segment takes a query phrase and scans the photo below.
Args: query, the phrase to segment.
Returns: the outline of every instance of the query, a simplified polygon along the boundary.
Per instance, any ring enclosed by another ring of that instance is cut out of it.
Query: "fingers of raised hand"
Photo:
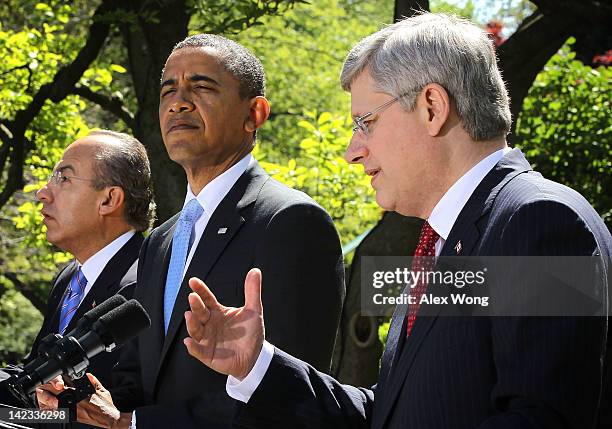
[[[207,307],[211,308],[215,308],[220,305],[215,296],[206,285],[203,281],[195,277],[189,278],[189,285],[192,290],[200,297],[202,301]]]
[[[263,314],[263,308],[261,296],[262,272],[257,268],[252,268],[247,274],[244,285],[245,303],[245,308],[254,311],[259,314]]]
[[[187,337],[183,340],[189,354],[199,360],[204,364],[208,365],[210,361],[210,357],[207,356],[205,346],[199,343],[192,338]]]
[[[97,378],[91,373],[86,373],[86,375],[92,385],[97,392],[107,392],[107,390]]]
[[[188,298],[191,310],[186,312],[185,315],[186,324],[189,335],[198,342],[205,338],[205,334],[206,324],[210,321],[211,315],[210,311],[204,304],[199,296],[195,293],[191,293]]]

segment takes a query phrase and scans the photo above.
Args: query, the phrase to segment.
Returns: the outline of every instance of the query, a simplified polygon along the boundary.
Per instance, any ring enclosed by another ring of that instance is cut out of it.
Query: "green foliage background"
[[[328,210],[336,223],[344,244],[375,224],[381,215],[367,178],[359,167],[349,165],[341,158],[350,138],[349,96],[339,88],[338,78],[344,56],[355,42],[390,22],[393,12],[393,0],[318,0],[309,4],[299,4],[277,16],[263,16],[259,24],[239,32],[245,23],[236,21],[227,35],[250,48],[263,62],[268,78],[268,96],[272,105],[272,117],[259,132],[255,155],[274,177],[309,194]],[[76,96],[70,96],[58,104],[47,103],[26,136],[32,149],[26,163],[27,186],[0,212],[0,362],[16,361],[27,352],[42,320],[41,315],[29,302],[45,301],[53,274],[70,258],[46,242],[35,191],[44,181],[68,144],[95,126],[125,131],[125,125],[116,118]],[[591,68],[574,60],[570,42],[546,65],[530,92],[518,121],[516,143],[544,175],[573,187],[585,195],[609,224],[612,220],[611,169],[610,67]],[[60,66],[72,60],[83,40],[86,22],[92,11],[92,1],[78,0],[68,5],[63,0],[10,2],[0,5],[0,120],[13,117],[16,111],[26,105],[40,86],[49,81]],[[119,97],[134,112],[135,98],[125,66],[125,50],[115,37],[81,80],[80,84]],[[476,12],[470,0],[460,7],[449,2],[431,0],[431,8],[473,17]],[[190,26],[194,32],[211,25],[209,9],[193,15]],[[240,19],[232,12],[227,19]],[[380,335],[387,335],[383,325]],[[524,8],[513,13],[520,15]]]
[[[574,59],[575,55],[571,50],[575,39],[570,39],[557,54],[552,57],[543,70],[537,77],[524,102],[523,109],[518,119],[515,144],[522,149],[534,168],[550,179],[567,185],[584,195],[610,226],[612,221],[612,127],[610,94],[612,94],[612,67],[606,66],[591,68]]]

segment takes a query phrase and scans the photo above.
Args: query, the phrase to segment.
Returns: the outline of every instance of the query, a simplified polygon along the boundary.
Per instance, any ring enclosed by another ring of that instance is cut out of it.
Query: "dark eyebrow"
[[[160,86],[160,91],[165,86],[175,85],[176,84],[176,80],[174,79],[168,79],[164,81],[163,81]]]
[[[217,86],[221,85],[214,79],[205,75],[195,74],[188,77],[189,82],[207,82]],[[171,78],[162,82],[160,86],[160,90],[164,88],[165,86],[169,86],[176,85],[177,82],[176,79]]]
[[[188,80],[191,82],[200,82],[202,81],[207,82],[213,84],[217,86],[221,85],[214,79],[208,76],[204,75],[195,74],[190,76],[189,75]]]
[[[72,165],[68,164],[69,165],[64,165],[56,169],[55,171],[60,172],[62,172],[66,170],[71,170],[74,175],[76,173],[74,168]]]

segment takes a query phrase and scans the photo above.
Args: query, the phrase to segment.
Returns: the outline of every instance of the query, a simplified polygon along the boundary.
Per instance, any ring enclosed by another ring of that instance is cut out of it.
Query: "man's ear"
[[[262,126],[268,118],[270,113],[270,106],[268,101],[265,97],[261,96],[257,96],[252,99],[250,104],[249,115],[245,123],[244,128],[246,132],[253,132]]]
[[[440,85],[432,82],[424,87],[420,95],[422,104],[426,111],[426,115],[425,122],[428,134],[433,137],[438,136],[449,118],[451,110],[451,105],[450,98],[446,90]]]
[[[121,213],[121,209],[124,204],[125,196],[124,190],[118,186],[111,186],[103,189],[103,198],[99,208],[100,215],[107,216],[115,214]]]

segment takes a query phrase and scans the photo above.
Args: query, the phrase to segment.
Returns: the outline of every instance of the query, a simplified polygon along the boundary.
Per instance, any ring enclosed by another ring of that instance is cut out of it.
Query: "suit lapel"
[[[499,163],[488,173],[477,187],[460,213],[452,228],[441,252],[441,256],[470,255],[474,253],[482,232],[478,226],[478,221],[489,212],[500,190],[511,180],[518,175],[532,170],[529,164],[519,149],[513,149],[501,159]]]
[[[397,338],[391,366],[390,370],[392,370],[386,378],[385,387],[382,393],[382,398],[381,410],[374,419],[373,428],[379,428],[384,427],[384,424],[392,409],[404,385],[404,381],[424,339],[433,325],[439,313],[441,306],[435,306],[432,313],[426,316],[420,315],[417,317],[410,336],[406,339],[406,321],[407,305],[401,305],[404,307],[398,315],[398,319],[401,314],[401,320],[394,320],[395,326],[399,328],[396,334]]]
[[[410,337],[405,341],[405,323],[407,306],[403,305],[401,310],[396,309],[393,318],[386,347],[391,347],[390,352],[385,351],[381,365],[381,374],[380,379],[383,383],[382,398],[378,398],[376,402],[381,408],[381,412],[375,412],[373,422],[373,428],[382,428],[390,414],[399,395],[404,386],[405,379],[422,343],[431,329],[441,310],[441,306],[430,307],[432,312],[424,316],[419,315],[416,320]],[[531,170],[530,166],[519,149],[514,149],[503,157],[500,161],[485,177],[477,187],[460,213],[452,228],[439,256],[452,256],[456,255],[465,256],[473,254],[479,241],[481,232],[478,228],[477,223],[491,208],[498,193],[508,182],[517,175]]]
[[[385,347],[381,360],[381,367],[375,393],[375,404],[379,404],[374,408],[372,428],[380,428],[388,412],[386,399],[389,386],[392,381],[388,375],[394,371],[398,356],[401,352],[404,346],[406,335],[406,318],[408,307],[406,304],[398,304],[395,309],[392,317]],[[408,293],[405,288],[404,293]]]
[[[168,349],[184,320],[184,312],[189,309],[188,299],[187,298],[191,290],[188,285],[188,280],[192,277],[196,276],[205,281],[209,272],[223,251],[238,231],[244,222],[244,218],[237,212],[231,213],[225,213],[219,206],[209,221],[199,242],[193,257],[183,279],[175,301],[168,329],[163,346],[161,356],[162,362]],[[226,234],[216,234],[220,227],[227,228]]]
[[[206,281],[209,273],[221,256],[224,250],[240,230],[245,221],[241,211],[255,201],[264,183],[269,177],[256,161],[255,161],[237,181],[212,215],[195,250],[194,255],[185,274],[176,298],[169,325],[167,335],[163,337],[163,319],[161,324],[162,341],[160,363],[154,378],[155,384],[169,349],[174,342],[178,332],[184,323],[184,312],[189,310],[188,296],[191,291],[188,285],[189,278],[196,277]],[[165,273],[167,273],[171,250],[171,240],[174,228],[172,228],[167,238],[166,254],[164,258]],[[163,316],[163,299],[166,275],[164,275],[159,289],[160,297],[159,302],[161,306],[157,312]],[[225,229],[223,233],[218,232]]]
[[[107,263],[92,287],[78,307],[75,314],[66,328],[66,333],[74,328],[79,320],[85,313],[93,308],[115,293],[120,289],[120,283],[124,275],[132,265],[135,258],[127,255],[137,255],[143,240],[142,234],[136,232]]]
[[[139,298],[149,303],[144,307],[148,309],[151,320],[151,326],[150,331],[152,335],[151,342],[142,347],[151,351],[152,355],[160,357],[165,337],[164,328],[164,313],[163,308],[165,284],[171,253],[172,239],[179,216],[178,213],[174,219],[174,224],[164,233],[159,247],[157,253],[153,258],[162,261],[162,267],[159,275],[148,275],[148,282],[154,284],[140,285],[147,288],[147,290],[151,292]],[[147,336],[140,341],[146,341]]]

